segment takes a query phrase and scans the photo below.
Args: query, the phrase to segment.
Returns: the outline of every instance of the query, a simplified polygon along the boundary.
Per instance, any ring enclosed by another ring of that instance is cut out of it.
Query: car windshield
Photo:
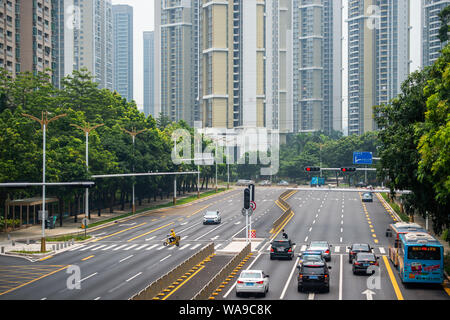
[[[366,261],[371,260],[371,261],[375,260],[375,256],[373,254],[367,253],[361,253],[357,255],[357,260],[360,261]]]
[[[205,217],[216,217],[217,215],[217,213],[215,212],[207,212],[205,215]]]
[[[301,258],[303,258],[303,260],[310,262],[321,262],[322,260],[321,256],[317,255],[305,255]]]
[[[303,269],[303,273],[308,274],[314,274],[319,275],[324,273],[323,268],[325,267],[321,266],[305,266]]]
[[[352,250],[355,251],[370,251],[369,248],[370,247],[366,244],[355,244],[352,246]]]
[[[242,272],[240,276],[240,278],[245,279],[261,278],[261,273],[259,272]]]

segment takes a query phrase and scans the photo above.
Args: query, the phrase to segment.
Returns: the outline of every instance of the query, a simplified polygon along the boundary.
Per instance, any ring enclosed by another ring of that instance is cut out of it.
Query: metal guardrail
[[[211,243],[205,247],[173,269],[153,282],[146,288],[141,291],[130,298],[130,300],[150,300],[163,290],[173,283],[192,268],[214,253],[214,243]]]
[[[227,265],[221,269],[221,271],[200,290],[200,292],[195,295],[191,300],[207,300],[212,294],[215,290],[228,276],[239,264],[245,257],[251,253],[251,243],[248,243],[239,253],[235,255],[231,261],[229,261]]]

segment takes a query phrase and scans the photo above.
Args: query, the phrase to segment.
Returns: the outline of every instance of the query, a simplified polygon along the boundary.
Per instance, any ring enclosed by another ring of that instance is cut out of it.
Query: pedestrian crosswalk
[[[173,246],[165,246],[161,244],[153,244],[149,243],[145,244],[133,244],[123,244],[122,245],[116,244],[100,244],[90,245],[88,244],[76,246],[67,251],[121,251],[145,251],[156,250],[158,251],[166,249],[167,250],[194,250],[200,247],[204,243],[187,243],[183,244],[179,247]],[[224,244],[220,243],[215,245],[216,250]]]

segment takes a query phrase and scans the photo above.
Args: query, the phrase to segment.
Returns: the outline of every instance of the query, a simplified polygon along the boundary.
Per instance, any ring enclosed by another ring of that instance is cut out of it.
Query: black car
[[[356,254],[356,256],[353,260],[353,264],[352,268],[353,274],[362,273],[366,274],[369,273],[374,273],[375,271],[376,270],[371,270],[371,272],[368,269],[369,267],[374,266],[379,266],[378,261],[379,257],[377,257],[372,253],[365,253],[361,252]]]
[[[347,248],[349,249],[349,263],[352,263],[352,261],[355,257],[357,253],[361,252],[368,253],[372,253],[372,249],[369,244],[365,244],[357,243],[356,244],[352,244],[352,246]]]
[[[270,259],[272,260],[276,258],[286,258],[292,260],[294,255],[294,251],[293,246],[296,244],[287,239],[281,239],[279,240],[275,240],[271,242]]]
[[[322,260],[317,260],[315,261],[305,261],[297,266],[299,271],[298,278],[298,291],[302,292],[306,289],[315,289],[322,290],[325,292],[329,292],[329,270],[332,267],[327,265],[326,261]]]

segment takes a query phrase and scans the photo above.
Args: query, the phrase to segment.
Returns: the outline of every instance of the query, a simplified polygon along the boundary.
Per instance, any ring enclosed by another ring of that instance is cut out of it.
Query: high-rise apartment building
[[[294,99],[293,103],[294,113],[294,120],[293,127],[295,132],[302,131],[321,131],[330,132],[334,130],[342,130],[341,121],[342,106],[341,79],[342,57],[341,53],[342,21],[342,14],[340,1],[324,0],[296,0],[293,17],[294,25],[294,59],[293,63],[294,75]]]
[[[143,109],[146,116],[152,115],[153,117],[157,117],[158,115],[155,111],[155,83],[154,60],[155,49],[154,44],[154,31],[148,32],[143,32],[144,62],[144,77],[143,82],[144,90],[143,88],[144,98],[144,105]]]
[[[199,107],[199,82],[198,78],[200,58],[199,54],[200,46],[199,28],[200,18],[200,0],[155,0],[155,70],[156,77],[155,86],[155,112],[160,113],[174,121],[185,120],[188,124],[193,125],[194,121],[202,119]]]
[[[133,7],[126,5],[115,5],[112,7],[113,17],[114,41],[114,88],[121,96],[129,101],[133,101],[133,21]]]
[[[266,119],[265,108],[265,43],[265,0],[232,0],[225,2],[202,0],[201,34],[201,50],[202,54],[201,73],[201,101],[204,126],[209,127],[232,128],[255,127],[264,127]]]
[[[92,75],[94,81],[98,83],[100,88],[105,88],[113,90],[113,26],[112,7],[111,0],[53,0],[55,20],[53,42],[56,51],[55,64],[55,68],[57,75],[53,80],[58,87],[61,79],[65,76],[70,74],[75,70],[79,70],[85,67]]]
[[[362,134],[366,132],[376,130],[373,114],[373,106],[388,102],[398,94],[401,83],[408,77],[409,61],[409,0],[365,0],[363,1],[348,1],[348,126],[349,134]]]
[[[293,76],[294,72],[293,65],[294,46],[293,13],[296,9],[296,1],[286,0],[266,0],[266,57],[265,61],[266,97],[265,111],[266,115],[266,127],[269,129],[274,129],[281,133],[292,133],[294,124],[293,121],[293,107],[294,103],[293,90]]]
[[[450,0],[422,0],[422,63],[423,67],[431,65],[437,60],[441,53],[440,52],[447,43],[441,43],[439,37],[439,30],[441,26],[441,22],[438,15],[444,8],[450,5]]]
[[[19,72],[29,71],[34,73],[41,72],[52,69],[53,56],[52,47],[52,5],[50,0],[21,1],[9,0],[0,0],[0,66],[6,70],[13,76]]]
[[[21,67],[20,62],[20,30],[17,26],[16,21],[16,17],[20,17],[20,7],[16,0],[0,0],[0,68],[4,69],[13,75],[20,71]]]

